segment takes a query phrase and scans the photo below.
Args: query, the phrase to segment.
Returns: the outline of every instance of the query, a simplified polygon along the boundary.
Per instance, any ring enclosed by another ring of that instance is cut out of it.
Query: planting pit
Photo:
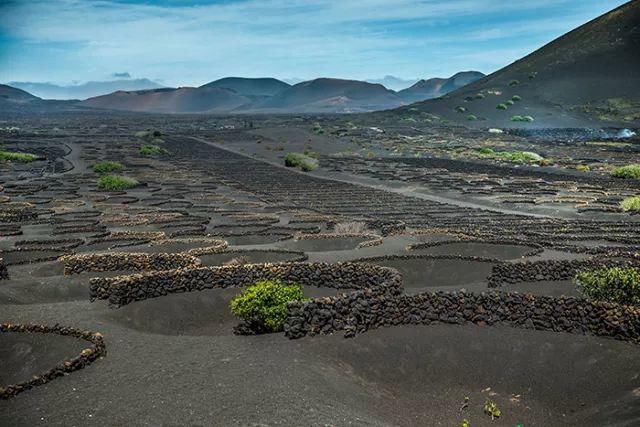
[[[449,242],[428,247],[417,245],[411,249],[412,251],[434,255],[448,255],[471,256],[504,260],[515,259],[527,256],[536,252],[536,248],[532,247],[512,244],[504,244],[458,241],[460,242]]]
[[[362,243],[372,239],[364,237],[344,237],[316,238],[311,237],[299,240],[290,240],[279,243],[277,246],[291,250],[307,252],[320,252],[341,251],[354,250]]]
[[[37,375],[78,354],[86,347],[86,342],[74,337],[45,334],[17,333],[0,333],[0,388],[30,380],[33,375]]]
[[[237,259],[241,258],[246,260],[246,263],[252,264],[265,263],[271,263],[297,261],[302,261],[306,259],[304,253],[300,252],[277,250],[232,250],[214,254],[208,254],[199,256],[203,266],[221,266],[233,259]]]
[[[407,256],[372,258],[359,259],[358,261],[372,263],[382,266],[394,268],[402,274],[404,290],[409,293],[414,293],[426,290],[457,290],[461,289],[482,291],[486,289],[486,279],[491,274],[493,263],[475,260],[454,258],[435,258],[417,255],[418,256]]]
[[[197,292],[170,294],[160,298],[154,298],[136,302],[122,307],[116,311],[111,311],[104,315],[105,319],[130,329],[156,334],[165,335],[212,336],[233,336],[233,328],[242,321],[231,313],[230,306],[231,299],[243,290],[239,288],[227,288],[225,289],[207,289]],[[335,295],[342,290],[309,286],[303,286],[304,296],[314,298]]]

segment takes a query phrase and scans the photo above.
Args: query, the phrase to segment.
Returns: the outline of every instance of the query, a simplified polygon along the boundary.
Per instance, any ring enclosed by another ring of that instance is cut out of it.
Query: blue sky
[[[112,79],[113,73],[128,73],[133,77],[145,77],[170,85],[200,85],[224,76],[299,78],[306,79],[325,76],[360,79],[381,77],[388,74],[405,78],[447,76],[461,70],[477,70],[488,73],[508,64],[572,29],[624,3],[619,0],[250,0],[145,0],[0,0],[0,82],[31,81],[63,83]]]

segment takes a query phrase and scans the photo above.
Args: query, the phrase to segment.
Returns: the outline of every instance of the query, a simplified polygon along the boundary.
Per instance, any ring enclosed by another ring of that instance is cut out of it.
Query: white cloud
[[[334,0],[253,0],[197,6],[163,7],[146,4],[119,3],[105,0],[31,0],[0,5],[0,31],[34,46],[56,43],[73,45],[73,55],[67,55],[69,75],[87,79],[106,69],[129,69],[139,76],[161,76],[170,84],[199,84],[225,75],[314,77],[320,75],[360,78],[376,75],[426,76],[436,72],[453,74],[459,67],[487,72],[506,63],[512,51],[523,51],[509,42],[509,38],[531,35],[535,40],[546,41],[591,17],[586,7],[578,16],[545,17],[510,26],[500,25],[495,16],[512,13],[521,17],[529,10],[533,13],[546,6],[555,7],[571,4],[570,0],[505,1],[501,0]],[[476,43],[503,41],[503,47],[491,46],[499,59],[504,52],[505,62],[482,56]],[[448,25],[458,19],[469,20],[469,26],[455,32],[449,31]],[[12,63],[16,73],[24,73],[30,61]],[[404,25],[420,28],[419,35],[405,30]],[[64,64],[56,64],[52,72],[64,73]],[[465,58],[471,62],[461,64]]]

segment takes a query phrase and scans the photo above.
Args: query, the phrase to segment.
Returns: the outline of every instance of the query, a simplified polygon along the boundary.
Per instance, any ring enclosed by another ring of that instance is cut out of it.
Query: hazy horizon
[[[587,0],[579,2],[565,0],[515,1],[507,4],[494,0],[461,0],[439,1],[402,0],[390,5],[380,0],[340,1],[319,0],[296,2],[282,0],[256,1],[101,0],[89,2],[77,0],[9,0],[0,6],[0,82],[43,82],[65,85],[130,78],[146,78],[165,86],[198,86],[226,76],[255,77],[274,77],[285,81],[308,80],[319,77],[371,80],[392,76],[405,80],[449,76],[462,70],[476,70],[488,74],[514,61],[578,26],[624,3],[619,0]]]

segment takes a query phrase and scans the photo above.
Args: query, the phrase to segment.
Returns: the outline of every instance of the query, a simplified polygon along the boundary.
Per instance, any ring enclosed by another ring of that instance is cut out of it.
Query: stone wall
[[[622,266],[630,264],[638,266],[640,262],[636,260],[612,259],[583,259],[579,260],[552,260],[530,261],[514,263],[502,263],[494,266],[491,274],[488,279],[488,287],[496,287],[523,282],[538,281],[556,281],[569,280],[574,278],[577,272],[590,269],[618,266]]]
[[[192,268],[200,266],[200,260],[195,256],[184,253],[140,253],[118,252],[110,252],[106,253],[94,253],[70,255],[63,256],[57,259],[64,264],[64,275],[76,274],[87,271],[101,272],[106,271],[140,271],[169,270],[181,268]]]
[[[90,299],[107,299],[111,305],[118,307],[137,301],[169,294],[217,288],[240,287],[250,285],[260,280],[277,279],[311,286],[340,289],[366,289],[368,294],[382,294],[399,295],[401,291],[401,277],[397,270],[365,263],[296,263],[287,262],[272,264],[252,264],[215,267],[190,268],[170,271],[159,271],[107,278],[94,278],[90,280]]]
[[[363,291],[355,293],[301,303],[290,304],[288,317],[285,324],[285,334],[290,338],[299,338],[307,335],[326,334],[344,330],[347,337],[383,326],[436,323],[489,325],[502,324],[520,328],[593,335],[640,343],[640,308],[602,302],[593,302],[571,297],[553,297],[499,292],[476,294],[461,292],[446,293],[440,292],[398,296],[373,294]]]
[[[12,324],[4,323],[0,325],[0,333],[47,333],[67,336],[71,336],[88,341],[92,346],[86,348],[77,356],[71,359],[66,360],[45,372],[35,375],[29,380],[18,384],[4,385],[0,385],[0,400],[9,399],[24,391],[49,382],[58,377],[67,375],[72,372],[85,367],[97,359],[106,355],[106,347],[102,335],[96,332],[84,331],[59,325],[51,326],[27,324]]]

